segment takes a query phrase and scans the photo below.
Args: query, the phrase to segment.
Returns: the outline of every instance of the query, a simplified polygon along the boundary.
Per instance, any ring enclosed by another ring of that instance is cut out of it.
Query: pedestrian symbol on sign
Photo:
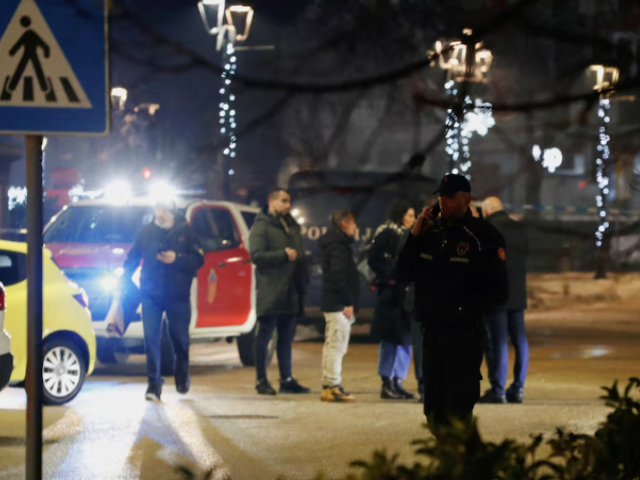
[[[2,88],[0,95],[0,106],[72,108],[91,108],[91,104],[42,14],[34,0],[22,0],[0,41],[0,84]],[[34,86],[34,76],[38,87]]]

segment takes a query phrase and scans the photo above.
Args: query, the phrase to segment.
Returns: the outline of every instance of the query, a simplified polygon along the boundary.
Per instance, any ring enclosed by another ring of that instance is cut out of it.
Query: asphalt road
[[[342,405],[319,402],[321,343],[313,328],[301,328],[294,349],[294,376],[313,389],[313,395],[261,397],[254,392],[254,370],[240,366],[234,345],[223,343],[194,345],[193,349],[192,390],[186,397],[176,394],[171,378],[167,380],[162,404],[145,402],[144,357],[131,358],[127,365],[99,366],[77,399],[66,407],[45,409],[44,458],[45,479],[134,479],[155,480],[181,478],[172,468],[179,463],[201,470],[216,468],[214,478],[247,479],[312,478],[323,469],[330,477],[348,473],[350,460],[368,457],[376,447],[399,453],[402,460],[412,461],[411,440],[429,435],[422,426],[421,406],[415,402],[392,402],[379,399],[379,381],[376,374],[377,346],[366,342],[366,336],[356,334],[345,361],[344,385],[357,395],[357,403]],[[592,432],[608,412],[599,399],[599,387],[640,373],[640,330],[639,305],[622,305],[613,310],[596,305],[585,310],[561,311],[531,314],[527,318],[531,347],[531,364],[524,405],[479,405],[476,410],[482,433],[492,441],[510,437],[525,440],[532,433],[551,433],[558,425],[582,432]],[[24,441],[26,397],[21,389],[8,389],[0,393],[0,479],[24,479]],[[277,365],[271,366],[270,379],[277,381]],[[415,391],[413,371],[406,385]]]

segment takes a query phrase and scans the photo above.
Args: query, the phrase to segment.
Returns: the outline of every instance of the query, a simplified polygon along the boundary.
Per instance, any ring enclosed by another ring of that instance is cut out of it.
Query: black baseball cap
[[[439,188],[433,193],[444,195],[454,195],[459,192],[471,193],[471,186],[469,180],[464,176],[456,174],[448,174],[443,177],[440,183]]]

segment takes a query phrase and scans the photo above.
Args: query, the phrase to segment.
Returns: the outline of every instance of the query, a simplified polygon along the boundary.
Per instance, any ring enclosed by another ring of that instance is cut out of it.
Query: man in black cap
[[[415,300],[416,318],[424,325],[423,358],[425,386],[424,411],[432,431],[436,435],[454,419],[467,423],[471,421],[473,409],[480,396],[481,367],[483,352],[484,311],[505,303],[508,298],[508,286],[506,268],[506,246],[504,240],[495,227],[473,216],[469,208],[471,197],[471,185],[464,176],[448,174],[442,180],[438,189],[439,203],[423,209],[398,259],[397,271],[398,281],[415,283]]]
[[[163,313],[166,313],[171,340],[175,354],[175,380],[177,392],[185,395],[190,389],[189,359],[190,292],[192,280],[204,262],[203,252],[199,249],[196,239],[184,217],[178,215],[175,204],[170,201],[157,203],[155,210],[154,221],[140,229],[124,263],[124,279],[129,282],[142,260],[143,264],[140,279],[140,287],[142,299],[142,316],[147,365],[148,387],[145,398],[154,401],[160,401],[163,381],[161,377],[161,338]]]

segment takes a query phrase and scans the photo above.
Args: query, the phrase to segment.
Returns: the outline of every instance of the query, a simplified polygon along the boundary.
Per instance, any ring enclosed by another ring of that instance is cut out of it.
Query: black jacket
[[[124,277],[127,282],[143,260],[143,264],[140,279],[140,288],[143,294],[160,299],[169,299],[186,302],[190,301],[190,291],[193,279],[204,263],[204,256],[198,245],[197,241],[186,221],[177,217],[173,228],[166,230],[159,227],[153,222],[143,227],[138,233],[131,249],[128,254],[124,264]],[[157,256],[160,251],[174,251],[177,255],[175,262],[171,265],[158,261]]]
[[[308,275],[304,250],[302,245],[301,228],[291,215],[282,218],[271,215],[266,206],[258,215],[251,230],[249,243],[251,260],[256,265],[257,279],[257,316],[261,316],[282,314],[287,315],[303,315],[304,298],[306,287],[308,283]],[[291,248],[297,250],[297,258],[296,262],[290,262],[284,248]]]
[[[411,308],[408,308],[407,295],[411,293],[409,283],[397,281],[396,266],[399,253],[405,238],[405,232],[398,227],[388,226],[379,227],[373,240],[369,254],[368,264],[376,276],[375,284],[377,291],[377,297],[372,328],[372,337],[378,341],[385,341],[406,346],[411,345]]]
[[[355,240],[340,229],[332,228],[318,241],[322,257],[322,312],[339,312],[348,306],[353,306],[356,312],[359,307],[359,295],[360,291],[359,276],[351,245]]]
[[[441,330],[479,328],[478,321],[486,310],[505,304],[508,299],[508,287],[506,267],[506,247],[504,239],[497,229],[483,220],[474,218],[469,211],[458,225],[447,226],[439,222],[416,237],[410,235],[400,254],[397,266],[398,280],[406,282],[415,282],[415,298],[416,318],[423,323],[428,330]]]
[[[508,249],[508,254],[506,262],[509,286],[509,301],[502,307],[511,310],[522,310],[527,308],[527,296],[526,277],[527,273],[526,264],[526,259],[528,252],[528,241],[526,228],[522,223],[512,220],[505,211],[500,211],[489,216],[485,219],[491,224],[497,228],[504,238]]]

